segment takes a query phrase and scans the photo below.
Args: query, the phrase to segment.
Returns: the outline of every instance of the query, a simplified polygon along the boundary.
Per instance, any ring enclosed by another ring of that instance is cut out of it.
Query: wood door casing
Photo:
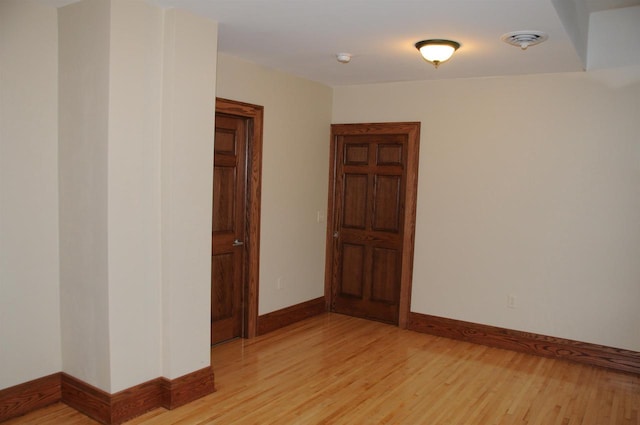
[[[244,272],[245,209],[246,189],[246,153],[248,124],[246,119],[216,113],[214,159],[212,232],[211,344],[216,344],[242,335],[244,314],[243,296],[245,279]]]
[[[330,310],[400,325],[405,328],[409,310],[412,271],[418,163],[419,123],[384,123],[380,124],[344,124],[332,125],[329,212],[330,221],[327,236],[327,260],[325,284],[325,293]]]

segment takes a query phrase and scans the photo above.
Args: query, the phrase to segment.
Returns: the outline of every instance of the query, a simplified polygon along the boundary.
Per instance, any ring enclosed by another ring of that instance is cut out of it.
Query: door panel
[[[366,144],[351,143],[344,146],[344,163],[347,165],[367,165],[369,156],[369,146]]]
[[[366,174],[348,174],[344,176],[344,204],[342,226],[355,229],[365,229],[366,225],[366,211],[367,199],[368,177]]]
[[[218,321],[232,317],[234,308],[234,283],[235,279],[234,266],[234,256],[232,252],[225,254],[219,254],[212,257],[212,279],[214,283],[212,294],[212,321]]]
[[[378,150],[377,161],[378,165],[403,165],[403,156],[404,144],[390,144],[382,143],[377,146]]]
[[[415,198],[417,179],[417,146],[419,138],[419,123],[391,123],[387,124],[340,124],[332,126],[332,157],[330,205],[330,244],[327,269],[330,274],[327,289],[330,299],[330,309],[336,312],[397,324],[405,320],[408,312],[415,216]],[[409,152],[416,157],[410,159]],[[400,317],[401,310],[405,313]]]
[[[364,285],[364,269],[365,249],[365,245],[344,244],[342,247],[342,276],[340,290],[340,296],[352,296],[361,299],[363,294],[362,289]]]
[[[214,149],[212,240],[211,339],[212,344],[241,336],[243,327],[244,249],[243,243],[245,236],[246,163],[247,123],[244,118],[216,114],[216,127]]]
[[[401,211],[400,201],[401,199],[401,186],[402,180],[400,176],[383,176],[375,175],[373,221],[372,226],[373,230],[397,233],[399,232],[399,219]]]
[[[213,211],[214,211],[212,228],[214,233],[222,234],[225,233],[233,233],[235,226],[235,210],[234,206],[236,186],[235,188],[236,170],[235,164],[230,166],[223,166],[220,161],[214,168],[214,176],[215,186],[213,200]]]
[[[381,302],[396,303],[398,299],[396,288],[396,279],[398,275],[398,251],[393,249],[381,248],[373,248],[372,275],[372,292],[371,296],[373,300]]]

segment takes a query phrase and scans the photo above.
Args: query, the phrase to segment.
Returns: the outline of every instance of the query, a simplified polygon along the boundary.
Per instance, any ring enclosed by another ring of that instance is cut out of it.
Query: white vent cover
[[[519,47],[523,50],[527,50],[527,47],[535,45],[547,40],[548,36],[546,33],[539,31],[517,31],[513,32],[507,33],[501,36],[501,40],[509,44]]]

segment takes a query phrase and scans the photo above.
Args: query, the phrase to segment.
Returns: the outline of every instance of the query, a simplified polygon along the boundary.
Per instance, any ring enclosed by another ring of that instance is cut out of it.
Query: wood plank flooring
[[[430,424],[518,424],[561,425],[640,424],[640,376],[498,349],[402,330],[392,326],[336,314],[323,314],[251,340],[237,340],[212,348],[217,392],[175,410],[156,409],[127,423],[134,424],[164,425],[169,424]],[[5,423],[9,425],[20,424],[96,424],[92,420],[59,403]]]

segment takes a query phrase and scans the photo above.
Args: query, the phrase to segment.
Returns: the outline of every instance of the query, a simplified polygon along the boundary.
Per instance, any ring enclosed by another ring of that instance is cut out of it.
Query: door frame
[[[261,203],[262,148],[263,144],[263,122],[264,110],[262,106],[221,98],[216,98],[216,105],[215,112],[248,119],[247,149],[246,158],[247,156],[246,172],[247,176],[246,189],[247,196],[245,206],[246,213],[245,222],[246,229],[245,236],[245,256],[244,260],[246,276],[243,291],[244,316],[243,321],[243,338],[255,338],[257,331],[259,284],[260,223]]]
[[[405,208],[403,220],[404,225],[403,244],[403,254],[401,268],[401,281],[400,290],[398,326],[403,329],[407,327],[408,318],[410,309],[413,267],[415,232],[419,159],[420,122],[390,122],[386,123],[331,124],[331,136],[328,205],[327,215],[328,219],[326,239],[325,285],[325,300],[327,311],[331,311],[333,270],[336,266],[334,257],[337,247],[336,240],[333,236],[338,222],[335,216],[334,203],[336,174],[337,146],[337,136],[370,134],[373,135],[403,134],[407,136],[408,143],[407,145],[408,153],[406,176]]]

